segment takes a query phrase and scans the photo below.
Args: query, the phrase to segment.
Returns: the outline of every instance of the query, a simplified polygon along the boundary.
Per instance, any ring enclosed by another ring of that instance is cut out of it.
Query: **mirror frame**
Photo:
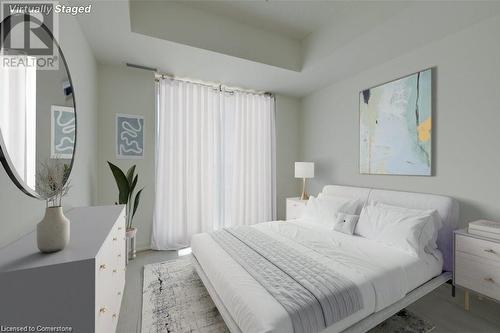
[[[11,180],[20,190],[29,196],[37,199],[44,200],[36,191],[35,189],[31,189],[18,174],[8,154],[7,148],[4,141],[2,132],[0,127],[0,161]],[[46,25],[31,15],[27,15],[32,20],[36,20],[37,22],[49,36],[59,51],[59,61],[61,66],[61,61],[65,67],[69,82],[72,88],[72,95],[74,112],[75,122],[75,136],[73,150],[73,156],[71,160],[69,175],[71,174],[73,167],[76,154],[78,126],[77,125],[77,112],[75,91],[70,71],[63,52],[58,42],[54,37],[51,31],[47,27]],[[13,15],[10,15],[0,22],[0,38],[3,38],[2,31],[3,26],[7,23],[9,23]],[[69,180],[69,176],[67,177],[66,182]],[[18,16],[22,14],[14,14]],[[26,20],[26,14],[24,19]]]

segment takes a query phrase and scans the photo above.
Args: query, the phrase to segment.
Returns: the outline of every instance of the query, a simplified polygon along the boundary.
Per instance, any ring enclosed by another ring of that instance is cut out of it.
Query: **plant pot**
[[[44,253],[49,253],[59,251],[65,248],[69,242],[70,238],[70,222],[64,215],[62,207],[47,207],[44,218],[37,225],[37,244],[40,251]]]
[[[131,238],[135,237],[135,236],[137,232],[137,228],[133,227],[132,228],[128,228],[126,231],[126,236],[127,238]]]

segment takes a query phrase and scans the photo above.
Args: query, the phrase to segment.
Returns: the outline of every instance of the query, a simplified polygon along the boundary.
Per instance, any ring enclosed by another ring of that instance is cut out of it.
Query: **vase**
[[[39,250],[43,253],[49,253],[59,251],[65,248],[70,239],[70,222],[64,215],[62,207],[48,207],[46,210],[45,215],[41,222],[38,223],[37,228],[37,243]]]
[[[136,258],[136,238],[137,228],[133,227],[132,228],[128,228],[126,231],[127,243],[127,260]]]

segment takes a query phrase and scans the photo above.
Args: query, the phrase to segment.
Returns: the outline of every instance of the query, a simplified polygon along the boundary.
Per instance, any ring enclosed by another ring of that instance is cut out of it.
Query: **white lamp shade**
[[[314,178],[314,163],[312,162],[295,162],[295,178]]]

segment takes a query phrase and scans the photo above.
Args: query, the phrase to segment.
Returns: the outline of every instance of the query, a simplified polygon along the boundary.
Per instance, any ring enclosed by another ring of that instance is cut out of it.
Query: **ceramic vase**
[[[137,228],[133,227],[132,228],[128,228],[126,231],[127,243],[130,244],[127,253],[127,258],[132,259],[136,258],[136,239],[135,239],[137,231]]]
[[[37,244],[40,251],[44,253],[49,253],[59,251],[65,248],[70,239],[70,222],[64,215],[62,207],[48,207],[46,210],[45,215],[41,222],[38,223],[37,228]]]

